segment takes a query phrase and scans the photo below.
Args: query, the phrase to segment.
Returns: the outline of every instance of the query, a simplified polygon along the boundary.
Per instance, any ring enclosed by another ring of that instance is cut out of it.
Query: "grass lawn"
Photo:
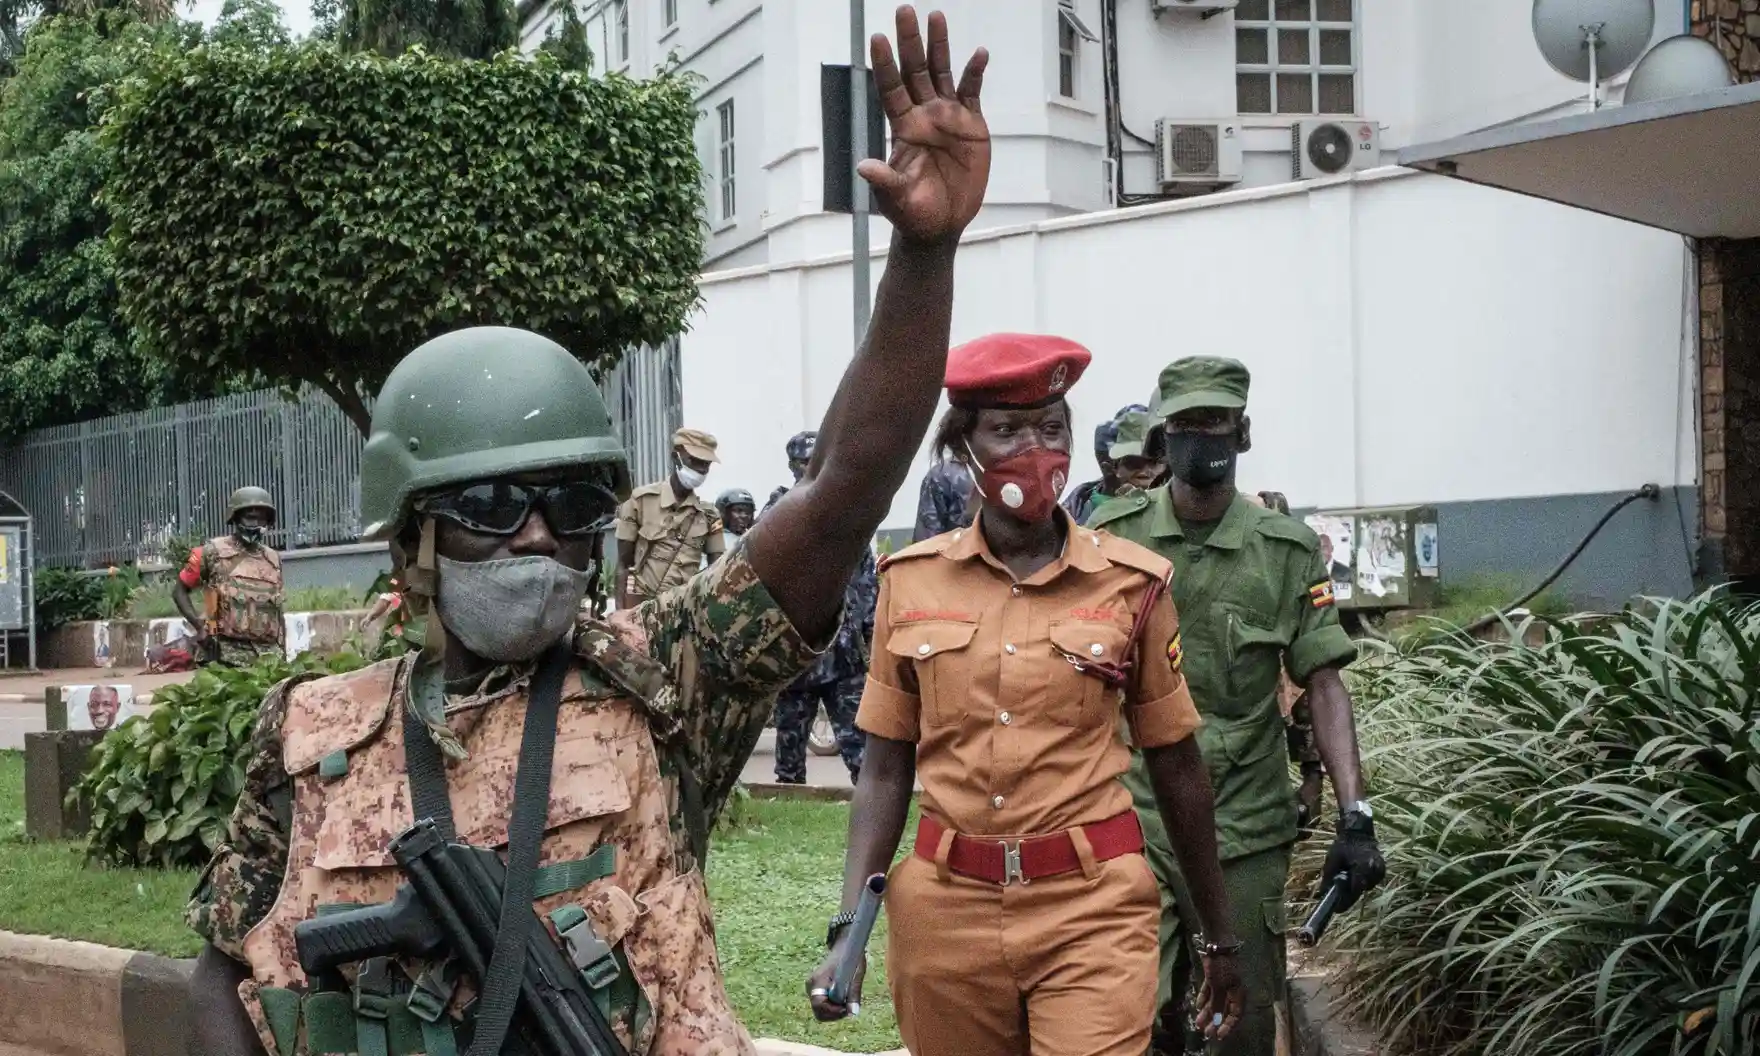
[[[822,958],[825,922],[838,901],[848,807],[842,804],[748,800],[735,806],[731,823],[714,838],[708,878],[716,915],[718,944],[734,1006],[754,1037],[775,1037],[851,1051],[876,1052],[899,1047],[894,1018],[883,980],[884,918],[876,930],[862,1015],[837,1025],[814,1023],[804,996],[806,976]],[[23,757],[20,752],[0,752],[0,929],[78,939],[178,956],[193,956],[200,942],[181,923],[181,910],[195,879],[195,873],[100,868],[85,863],[82,845],[25,841]]]

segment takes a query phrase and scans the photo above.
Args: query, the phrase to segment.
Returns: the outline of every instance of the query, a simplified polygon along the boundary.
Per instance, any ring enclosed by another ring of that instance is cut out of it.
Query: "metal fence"
[[[37,565],[88,567],[164,560],[169,542],[223,532],[226,501],[235,488],[250,483],[269,489],[281,514],[271,544],[286,549],[354,542],[361,531],[358,482],[362,441],[357,429],[325,396],[312,392],[290,401],[271,389],[36,431],[0,451],[0,485],[35,516]],[[676,340],[661,347],[637,349],[602,380],[612,420],[631,455],[633,477],[640,482],[663,476],[669,466],[672,433],[683,417],[678,347]]]

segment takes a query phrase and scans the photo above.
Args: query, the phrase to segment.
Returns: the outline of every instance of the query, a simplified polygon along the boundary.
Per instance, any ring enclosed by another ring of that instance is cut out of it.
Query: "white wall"
[[[1284,490],[1295,504],[1329,506],[1577,494],[1697,480],[1689,365],[1682,362],[1684,248],[1674,236],[1567,208],[1433,177],[1384,170],[1349,180],[1255,190],[972,235],[959,255],[953,341],[1005,329],[1059,332],[1088,344],[1096,360],[1071,397],[1081,435],[1123,404],[1145,400],[1165,362],[1195,352],[1238,356],[1253,369],[1254,448],[1243,463],[1243,486]],[[816,427],[852,350],[848,255],[704,276],[704,304],[683,341],[685,421],[719,436],[723,459],[709,490],[740,486],[762,496],[785,478],[783,443],[795,430]],[[915,471],[885,524],[905,527],[915,514]],[[1075,479],[1093,476],[1092,458],[1081,443]]]

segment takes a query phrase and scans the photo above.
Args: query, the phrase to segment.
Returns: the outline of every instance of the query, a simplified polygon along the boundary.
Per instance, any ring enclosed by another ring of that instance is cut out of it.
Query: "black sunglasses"
[[[527,485],[509,482],[486,482],[428,496],[417,502],[417,510],[453,521],[468,530],[504,537],[518,532],[535,506],[541,508],[550,530],[559,536],[571,538],[595,534],[607,528],[614,520],[619,503],[614,492],[597,481],[574,481],[548,485]]]

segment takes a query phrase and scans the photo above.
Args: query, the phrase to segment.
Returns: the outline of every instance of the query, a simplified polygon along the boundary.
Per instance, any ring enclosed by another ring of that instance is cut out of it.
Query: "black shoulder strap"
[[[477,1020],[468,1056],[499,1056],[517,1003],[527,936],[536,916],[531,904],[541,842],[549,804],[554,742],[563,683],[573,658],[566,641],[548,650],[533,677],[524,724],[508,839],[507,864],[496,939],[476,1009]],[[457,839],[441,754],[425,726],[409,707],[404,712],[406,768],[417,819],[432,818],[447,840]]]

